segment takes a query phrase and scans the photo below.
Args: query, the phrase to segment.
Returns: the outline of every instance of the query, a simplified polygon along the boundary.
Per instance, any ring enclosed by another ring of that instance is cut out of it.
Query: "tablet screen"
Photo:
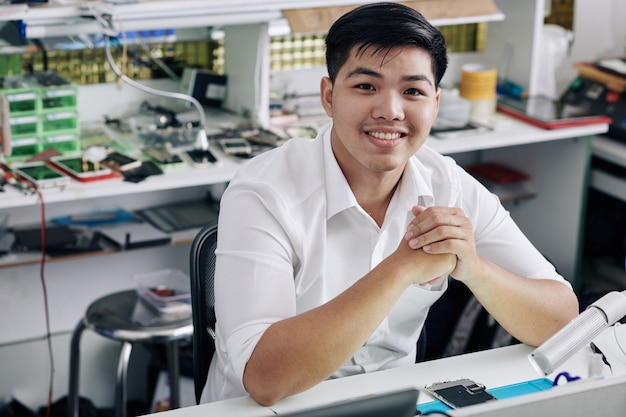
[[[570,104],[563,103],[557,100],[553,100],[543,96],[536,96],[522,99],[499,99],[499,104],[506,106],[525,114],[530,117],[540,120],[548,121],[593,116],[595,116],[595,114],[584,108]]]
[[[594,113],[590,110],[583,107],[572,104],[564,103],[558,100],[553,100],[544,96],[533,96],[528,98],[516,99],[518,98],[498,97],[498,110],[509,115],[546,129],[577,126],[602,123],[611,123],[611,119],[607,116]]]

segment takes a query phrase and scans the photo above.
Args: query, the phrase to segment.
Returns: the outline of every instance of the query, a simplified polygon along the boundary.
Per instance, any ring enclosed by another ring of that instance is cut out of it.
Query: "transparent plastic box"
[[[156,310],[161,314],[174,314],[178,315],[191,314],[191,305],[190,282],[189,277],[180,270],[172,269],[166,269],[147,273],[137,274],[135,276],[137,292],[140,298]]]

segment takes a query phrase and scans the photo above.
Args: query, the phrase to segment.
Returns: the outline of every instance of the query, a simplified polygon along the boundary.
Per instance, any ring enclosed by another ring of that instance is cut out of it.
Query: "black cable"
[[[48,71],[49,64],[48,63],[48,56],[47,51],[44,44],[43,43],[40,39],[32,39],[32,42],[36,45],[38,50],[42,53],[43,67],[44,71]]]

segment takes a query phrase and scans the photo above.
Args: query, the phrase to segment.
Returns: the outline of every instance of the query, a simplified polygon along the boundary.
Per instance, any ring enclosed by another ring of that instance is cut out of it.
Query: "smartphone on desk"
[[[124,172],[132,170],[138,168],[142,165],[142,161],[138,159],[129,156],[118,152],[112,152],[107,155],[100,163],[113,170],[119,172]]]
[[[179,164],[184,162],[178,154],[172,153],[167,149],[163,147],[148,147],[141,149],[146,155],[157,163],[163,165],[170,165]]]
[[[216,140],[220,146],[224,153],[232,155],[249,155],[252,151],[251,145],[246,139],[242,138],[224,138]]]
[[[16,174],[25,179],[38,188],[64,187],[70,185],[70,177],[48,166],[43,161],[37,161],[35,162],[29,162],[19,163],[13,166],[13,168]]]
[[[55,156],[50,159],[51,163],[76,178],[83,179],[87,179],[111,174],[111,170],[107,167],[97,163],[92,162],[81,156]]]
[[[485,386],[467,378],[457,380],[434,383],[425,387],[426,391],[453,409],[497,400],[498,399],[486,391]]]

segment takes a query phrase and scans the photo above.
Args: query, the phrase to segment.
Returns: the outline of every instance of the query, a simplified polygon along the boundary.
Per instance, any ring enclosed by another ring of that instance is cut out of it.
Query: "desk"
[[[302,393],[284,399],[270,407],[260,406],[249,397],[242,397],[159,413],[159,417],[204,417],[208,415],[240,417],[254,417],[273,416],[353,398],[411,387],[421,387],[433,382],[464,377],[471,378],[492,388],[539,378],[528,358],[529,353],[535,348],[522,344],[419,363],[414,365],[326,381]],[[612,355],[615,335],[611,327],[595,339],[601,347],[608,346],[604,351],[612,365],[614,375],[626,375],[626,359],[618,353]],[[588,363],[587,352],[582,349],[553,374],[549,376],[553,378],[557,373],[565,370],[574,375],[586,376]],[[623,344],[626,344],[626,326],[622,326],[617,334]],[[433,397],[421,392],[418,403],[433,401]]]

